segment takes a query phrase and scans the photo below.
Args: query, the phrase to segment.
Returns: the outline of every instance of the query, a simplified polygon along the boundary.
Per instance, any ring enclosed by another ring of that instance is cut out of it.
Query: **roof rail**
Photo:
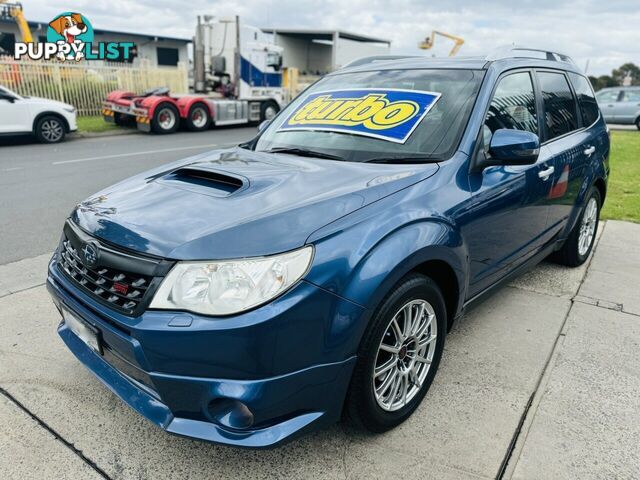
[[[493,61],[506,58],[530,58],[546,60],[569,63],[575,65],[576,65],[575,61],[569,56],[561,53],[543,49],[537,49],[514,45],[506,45],[498,47],[489,54],[486,58],[487,61]]]
[[[341,68],[353,67],[358,66],[365,65],[371,63],[387,61],[403,59],[416,58],[420,58],[420,56],[414,55],[378,55],[374,56],[370,56],[364,57],[354,60]]]

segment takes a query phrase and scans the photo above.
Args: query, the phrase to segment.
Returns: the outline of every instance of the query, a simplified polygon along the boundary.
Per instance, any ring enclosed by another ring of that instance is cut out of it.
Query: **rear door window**
[[[547,134],[547,141],[572,132],[578,128],[578,121],[576,109],[576,103],[574,97],[564,74],[552,72],[537,72],[543,99],[545,114],[544,122],[546,126]]]
[[[640,102],[640,90],[624,90],[623,93],[622,101],[627,102]]]
[[[583,125],[587,127],[593,124],[599,117],[599,109],[590,83],[584,76],[574,73],[569,73],[570,79],[576,93],[583,121]]]

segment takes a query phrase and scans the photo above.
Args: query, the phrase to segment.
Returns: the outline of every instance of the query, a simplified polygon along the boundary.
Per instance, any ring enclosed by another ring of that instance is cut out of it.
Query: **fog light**
[[[251,427],[254,422],[254,415],[246,405],[238,400],[226,398],[219,398],[209,402],[208,411],[212,420],[225,427],[237,429],[245,429]]]

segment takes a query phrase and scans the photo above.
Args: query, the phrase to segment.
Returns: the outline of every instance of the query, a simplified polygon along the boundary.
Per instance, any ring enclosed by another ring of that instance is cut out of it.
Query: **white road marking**
[[[215,147],[219,144],[207,144],[205,145],[190,146],[157,150],[152,150],[140,152],[134,152],[94,157],[65,160],[52,162],[52,165],[60,165],[77,163],[108,159],[152,154],[185,150]]]
[[[12,168],[7,168],[3,169],[3,171],[8,172],[22,170],[25,168],[23,167],[10,167]]]

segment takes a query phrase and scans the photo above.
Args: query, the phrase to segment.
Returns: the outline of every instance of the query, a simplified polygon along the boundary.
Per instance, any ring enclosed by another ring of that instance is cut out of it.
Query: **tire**
[[[260,110],[260,122],[273,119],[280,109],[277,103],[273,101],[268,101],[261,103]]]
[[[359,347],[358,356],[345,404],[344,414],[346,419],[358,427],[373,432],[383,432],[395,427],[408,418],[418,406],[429,389],[437,370],[443,351],[446,332],[446,309],[443,295],[434,281],[420,274],[410,274],[401,281],[384,299],[372,318]],[[402,341],[402,335],[394,326],[394,320],[400,331],[405,329],[405,307],[409,308],[415,319],[421,307],[425,309],[417,330],[425,329],[417,338],[427,341],[425,346],[416,348],[415,337]],[[417,361],[418,353],[423,354],[431,363]],[[385,351],[391,345],[398,353]],[[378,366],[379,373],[374,379],[374,370]],[[406,390],[406,402],[400,400]],[[392,374],[401,380],[393,380]],[[395,388],[399,392],[391,393]],[[408,380],[413,376],[413,383]],[[410,373],[415,369],[414,376]]]
[[[180,121],[178,110],[174,105],[165,102],[158,105],[155,109],[151,124],[152,132],[159,134],[164,134],[173,133],[178,130]]]
[[[599,192],[596,187],[592,187],[588,193],[585,204],[580,214],[579,219],[561,249],[554,254],[553,259],[558,263],[571,267],[576,267],[582,265],[587,259],[592,251],[597,230],[599,223],[599,218],[601,206],[601,197]],[[583,231],[586,237],[581,235]]]
[[[38,142],[50,144],[58,143],[64,140],[66,133],[66,127],[64,122],[60,117],[53,115],[46,115],[38,120],[34,132]]]
[[[210,127],[212,119],[208,107],[203,103],[195,103],[190,108],[186,119],[185,119],[187,128],[191,131],[202,131],[206,130]]]
[[[635,122],[635,125],[639,131],[640,129],[640,117],[638,117]]]

